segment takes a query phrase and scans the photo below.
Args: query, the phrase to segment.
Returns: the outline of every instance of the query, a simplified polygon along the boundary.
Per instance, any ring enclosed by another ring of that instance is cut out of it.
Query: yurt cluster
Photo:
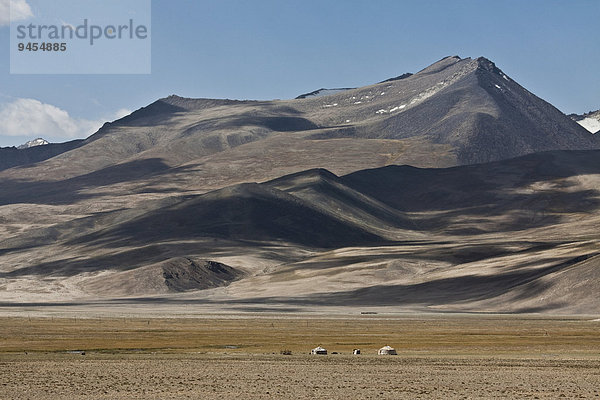
[[[397,355],[397,354],[396,350],[392,347],[388,345],[386,345],[378,350],[378,355]],[[328,353],[327,349],[326,349],[319,345],[315,348],[311,350],[311,355],[327,355]],[[353,355],[359,355],[361,354],[361,350],[359,349],[354,349],[353,351]],[[331,354],[338,354],[335,352]]]

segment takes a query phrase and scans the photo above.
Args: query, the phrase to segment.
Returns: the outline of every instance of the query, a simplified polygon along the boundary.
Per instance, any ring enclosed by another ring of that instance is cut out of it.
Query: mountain
[[[16,147],[18,148],[16,149],[25,149],[37,146],[40,146],[49,144],[49,142],[42,138],[38,138],[27,142],[26,143]]]
[[[83,140],[75,140],[63,143],[47,143],[43,145],[37,139],[17,147],[8,147],[0,148],[0,171],[15,167],[32,164],[47,160],[68,151],[75,149],[83,144]],[[33,142],[41,144],[24,147]]]
[[[130,296],[134,295],[143,296],[152,293],[160,293],[164,294],[182,292],[193,290],[203,290],[227,285],[243,277],[243,273],[221,263],[205,260],[198,260],[187,257],[178,257],[155,264],[133,270],[120,272],[113,274],[109,277],[103,276],[86,280],[82,286],[86,292],[100,294],[109,292],[116,296]]]
[[[582,115],[574,114],[569,115],[573,120],[577,122],[591,133],[597,133],[600,129],[600,110],[595,111],[591,111]]]
[[[372,307],[386,311],[428,311],[594,313],[598,310],[600,194],[599,139],[551,105],[533,95],[485,58],[465,59],[449,56],[418,72],[366,87],[286,101],[251,101],[190,99],[170,95],[105,126],[84,141],[5,150],[0,155],[17,153],[11,168],[0,171],[0,306],[70,307],[187,306],[208,311],[321,310]]]
[[[600,178],[599,151],[561,151],[535,154],[486,164],[438,169],[424,169],[407,166],[390,166],[339,176],[322,169],[304,171],[263,183],[235,185],[203,194],[178,196],[165,200],[147,200],[142,207],[99,213],[28,228],[27,234],[14,234],[0,245],[1,266],[0,284],[10,288],[1,296],[5,306],[20,298],[68,301],[76,297],[79,304],[115,303],[114,297],[130,296],[130,301],[143,303],[149,295],[156,302],[187,304],[201,303],[221,309],[260,309],[275,304],[285,309],[312,309],[316,307],[369,307],[420,312],[429,310],[508,312],[592,313],[600,306],[597,294],[600,277],[597,225],[600,221]],[[197,260],[213,260],[221,265],[211,269]]]
[[[46,179],[61,180],[89,174],[99,175],[105,169],[136,164],[135,174],[139,177],[141,166],[148,165],[147,175],[156,173],[154,160],[160,160],[163,170],[178,168],[173,179],[190,188],[215,189],[229,184],[264,180],[312,168],[325,168],[337,174],[394,164],[406,164],[422,167],[445,167],[494,161],[542,151],[557,150],[585,150],[599,148],[600,140],[551,105],[527,91],[486,58],[464,59],[455,56],[445,58],[415,74],[374,85],[323,96],[281,101],[250,101],[191,99],[172,96],[159,100],[119,120],[108,123],[74,149],[34,167],[2,173],[0,179],[27,181],[35,180],[42,170]],[[202,168],[202,177],[186,173],[197,168]]]

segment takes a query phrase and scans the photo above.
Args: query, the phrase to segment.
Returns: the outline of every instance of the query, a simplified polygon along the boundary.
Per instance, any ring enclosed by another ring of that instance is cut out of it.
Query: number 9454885
[[[67,44],[65,43],[41,42],[43,43],[28,43],[18,43],[18,51],[30,51],[37,52],[35,51],[63,52],[67,50]]]

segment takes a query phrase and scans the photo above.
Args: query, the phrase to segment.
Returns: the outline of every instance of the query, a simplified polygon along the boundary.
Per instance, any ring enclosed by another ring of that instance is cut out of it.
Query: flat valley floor
[[[307,399],[548,399],[600,398],[600,321],[595,317],[560,317],[481,315],[360,315],[348,316],[255,314],[251,315],[212,315],[181,318],[51,317],[0,317],[0,399],[259,399],[282,398]],[[388,343],[398,350],[398,356],[376,356],[377,349]],[[307,353],[319,344],[329,350],[328,356],[312,356]],[[353,348],[361,348],[362,355],[352,355]],[[280,354],[285,349],[292,355]]]

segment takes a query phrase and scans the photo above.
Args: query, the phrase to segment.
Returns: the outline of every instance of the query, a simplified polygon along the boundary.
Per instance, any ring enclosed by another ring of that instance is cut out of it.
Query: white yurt
[[[378,350],[378,355],[397,355],[397,353],[395,349],[388,345],[385,346]]]
[[[311,350],[311,354],[316,355],[327,355],[327,350],[324,348],[320,346],[317,346],[317,347]]]

